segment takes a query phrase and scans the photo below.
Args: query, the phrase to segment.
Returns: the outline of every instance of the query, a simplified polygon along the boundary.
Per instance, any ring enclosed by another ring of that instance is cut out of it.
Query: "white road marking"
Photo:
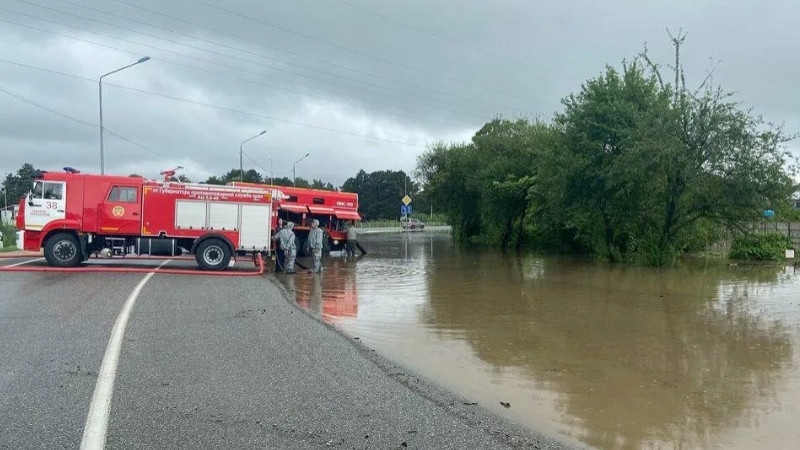
[[[91,450],[104,448],[106,439],[107,428],[118,362],[124,333],[130,313],[141,291],[150,278],[155,275],[156,271],[172,260],[166,260],[153,271],[147,274],[136,286],[127,299],[112,329],[111,334],[99,372],[84,429],[81,445],[81,449]]]
[[[9,265],[3,266],[1,267],[4,268],[8,268],[15,267],[34,262],[43,260],[46,258],[37,258],[35,259],[29,260]]]

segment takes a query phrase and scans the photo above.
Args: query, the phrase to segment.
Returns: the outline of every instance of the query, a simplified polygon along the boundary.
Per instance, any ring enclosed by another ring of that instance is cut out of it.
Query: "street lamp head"
[[[150,58],[149,56],[145,56],[141,58],[136,62],[138,63],[142,63],[147,61],[151,59]]]
[[[267,131],[268,130],[264,130],[260,132],[259,135],[262,135],[266,133]]]

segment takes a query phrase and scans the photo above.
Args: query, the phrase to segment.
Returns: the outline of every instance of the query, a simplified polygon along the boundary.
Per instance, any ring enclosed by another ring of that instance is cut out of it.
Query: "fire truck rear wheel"
[[[231,251],[228,245],[220,239],[209,239],[199,244],[195,254],[198,265],[205,270],[221,270],[227,267],[231,258]]]
[[[44,251],[44,255],[47,261],[51,266],[62,267],[74,267],[80,264],[83,260],[80,244],[76,236],[71,233],[57,233],[48,238],[45,244]]]

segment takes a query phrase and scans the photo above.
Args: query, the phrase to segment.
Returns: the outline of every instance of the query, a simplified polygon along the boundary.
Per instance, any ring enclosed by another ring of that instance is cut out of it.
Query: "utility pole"
[[[673,36],[671,32],[667,29],[668,36],[669,36],[675,47],[675,64],[674,68],[675,72],[674,101],[677,106],[680,97],[682,97],[685,84],[683,86],[679,86],[682,75],[682,69],[680,65],[680,46],[685,42],[686,34],[682,32],[682,27],[678,32],[678,36]]]
[[[10,215],[8,212],[8,200],[7,195],[8,187],[9,173],[6,173],[3,182],[4,205],[3,211],[4,213],[2,217],[6,215]],[[4,223],[4,221],[0,219],[0,223]]]

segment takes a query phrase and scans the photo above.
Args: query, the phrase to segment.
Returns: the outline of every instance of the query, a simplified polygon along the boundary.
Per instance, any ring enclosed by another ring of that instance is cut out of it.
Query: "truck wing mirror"
[[[29,206],[42,206],[39,204],[34,203],[30,194],[29,192],[28,197],[28,202],[27,202]]]

